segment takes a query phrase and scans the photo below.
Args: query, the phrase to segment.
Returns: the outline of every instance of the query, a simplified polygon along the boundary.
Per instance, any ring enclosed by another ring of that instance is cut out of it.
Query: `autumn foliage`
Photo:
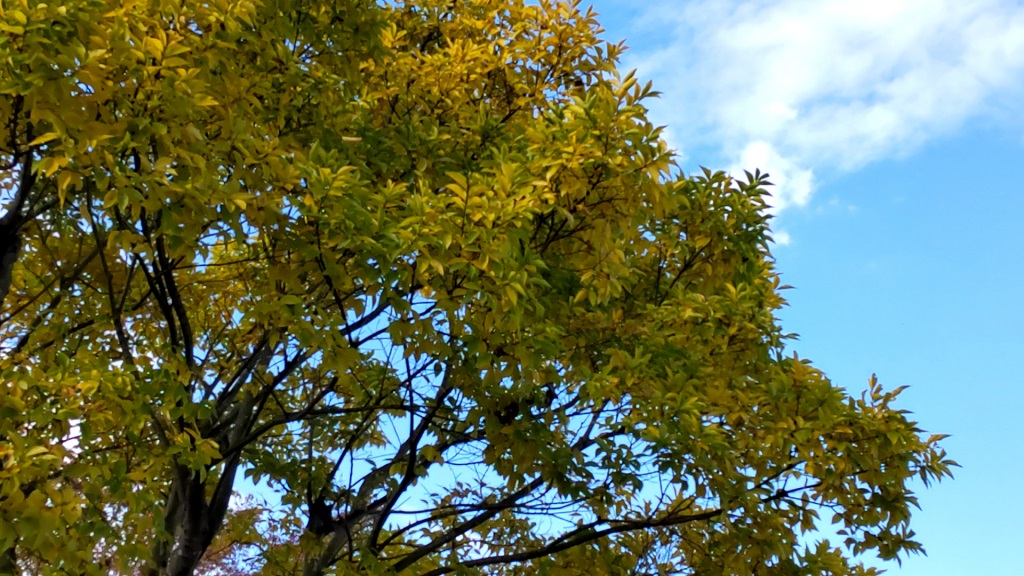
[[[514,0],[65,0],[11,0],[0,7],[0,573],[79,574],[627,574],[866,574],[855,558],[866,551],[891,559],[919,549],[909,528],[915,477],[927,483],[949,474],[950,461],[877,383],[851,396],[790,351],[774,314],[784,303],[771,257],[764,176],[755,172],[738,181],[716,171],[682,175],[643,106],[656,93],[615,67],[623,46],[600,41],[596,16],[573,3]],[[239,491],[258,498],[240,505]]]

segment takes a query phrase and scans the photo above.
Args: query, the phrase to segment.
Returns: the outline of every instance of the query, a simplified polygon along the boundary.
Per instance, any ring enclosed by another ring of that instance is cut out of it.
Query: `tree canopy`
[[[506,0],[64,0],[11,0],[0,9],[0,573],[77,574],[552,574],[866,574],[857,557],[869,551],[889,559],[920,549],[909,526],[914,484],[950,474],[939,436],[927,437],[874,379],[863,393],[848,393],[790,350],[775,313],[784,303],[772,256],[763,173],[736,180],[721,172],[681,173],[643,106],[656,92],[615,68],[623,46],[601,41],[595,14],[573,2]],[[827,542],[817,528],[840,533]]]

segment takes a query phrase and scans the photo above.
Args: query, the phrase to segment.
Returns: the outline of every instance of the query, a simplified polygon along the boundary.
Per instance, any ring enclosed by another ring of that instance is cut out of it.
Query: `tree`
[[[789,351],[773,312],[784,304],[770,249],[764,175],[680,174],[642,104],[656,93],[615,69],[622,46],[599,41],[595,15],[574,3],[471,0],[211,0],[71,0],[61,3],[6,2],[0,20],[3,211],[0,221],[0,572],[189,575],[246,545],[222,570],[307,574],[864,574],[855,557],[870,550],[890,559],[919,549],[909,528],[913,478],[929,482],[950,474],[944,454],[875,382],[853,397]],[[267,511],[230,505],[242,485],[271,499]],[[836,523],[847,545],[819,544],[811,529]]]

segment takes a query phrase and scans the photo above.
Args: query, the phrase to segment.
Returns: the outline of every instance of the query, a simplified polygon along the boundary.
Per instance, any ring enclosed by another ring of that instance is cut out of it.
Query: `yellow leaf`
[[[37,137],[28,143],[27,147],[35,147],[58,138],[59,134],[52,132],[47,133]]]
[[[58,181],[58,193],[60,204],[63,206],[66,194],[73,182],[75,183],[79,180],[78,175],[70,171],[62,171],[58,176],[57,183]]]
[[[190,52],[192,48],[180,42],[173,42],[166,46],[165,52],[165,56],[169,57],[176,56]]]
[[[39,162],[38,167],[38,172],[44,176],[50,176],[62,167],[67,166],[69,162],[69,158],[62,156],[55,157],[48,157]]]
[[[160,58],[163,53],[164,45],[161,39],[149,37],[144,40],[144,47],[149,54],[155,58]]]

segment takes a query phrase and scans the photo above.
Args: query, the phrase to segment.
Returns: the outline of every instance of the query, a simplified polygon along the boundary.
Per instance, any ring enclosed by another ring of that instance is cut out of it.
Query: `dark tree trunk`
[[[20,250],[20,241],[16,227],[12,226],[4,226],[0,231],[0,305],[2,305],[9,291],[12,279],[12,273],[14,265],[17,260]]]
[[[207,502],[207,485],[196,472],[186,471],[178,476],[167,504],[165,528],[171,541],[156,545],[154,552],[155,569],[149,573],[155,576],[192,576],[217,533],[221,528],[227,513],[235,477],[241,458],[237,454],[226,461],[213,494]]]

